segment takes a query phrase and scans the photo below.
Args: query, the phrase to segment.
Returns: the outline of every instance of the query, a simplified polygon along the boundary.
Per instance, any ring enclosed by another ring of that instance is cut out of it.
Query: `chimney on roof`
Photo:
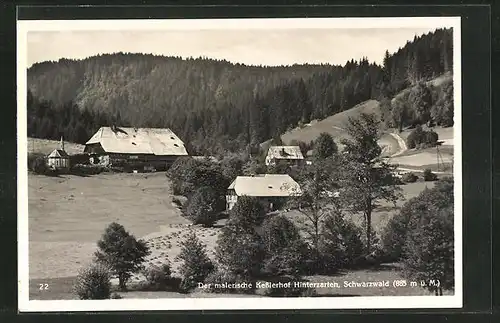
[[[115,133],[117,132],[116,127],[113,123],[111,126],[111,130]]]
[[[62,152],[63,150],[64,152],[64,143],[63,136],[61,136],[60,144]]]
[[[283,146],[281,150],[281,155],[284,156],[286,156],[285,148]]]

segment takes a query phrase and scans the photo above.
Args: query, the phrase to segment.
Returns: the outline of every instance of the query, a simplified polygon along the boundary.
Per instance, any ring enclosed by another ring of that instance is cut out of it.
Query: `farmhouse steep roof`
[[[67,158],[70,156],[64,150],[60,149],[54,149],[48,156],[48,158]]]
[[[247,195],[245,196],[264,197],[286,197],[301,194],[300,185],[288,175],[276,174],[264,174],[266,175],[246,176],[238,176],[230,185],[227,189],[234,189],[237,195],[240,196]]]
[[[99,143],[106,152],[113,153],[138,154],[173,155],[184,156],[188,154],[185,148],[183,141],[178,137],[168,128],[138,128],[102,127],[87,141],[86,145],[95,144]]]
[[[295,159],[297,160],[304,159],[304,157],[301,151],[299,146],[271,146],[268,151],[267,158],[270,159]]]

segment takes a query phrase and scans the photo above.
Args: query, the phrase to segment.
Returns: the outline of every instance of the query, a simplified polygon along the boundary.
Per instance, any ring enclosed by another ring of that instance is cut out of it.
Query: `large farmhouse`
[[[231,210],[237,202],[239,196],[250,196],[260,198],[267,210],[272,210],[285,199],[292,196],[301,195],[300,185],[288,175],[276,174],[263,174],[265,175],[245,176],[239,176],[232,182],[228,188],[226,198],[226,206],[227,210]]]
[[[84,152],[90,154],[91,163],[112,166],[147,170],[153,168],[157,170],[161,170],[165,169],[173,163],[178,157],[188,155],[183,142],[169,129],[153,128],[120,128],[112,126],[113,127],[101,127],[86,143]]]
[[[300,165],[304,161],[304,157],[301,151],[299,146],[270,146],[265,160],[266,166],[279,164],[296,165]]]

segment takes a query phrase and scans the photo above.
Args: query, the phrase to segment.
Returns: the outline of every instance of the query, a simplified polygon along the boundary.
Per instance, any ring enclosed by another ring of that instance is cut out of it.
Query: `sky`
[[[27,65],[50,60],[55,62],[61,58],[74,59],[81,59],[99,54],[119,52],[148,53],[167,56],[194,57],[204,56],[215,59],[224,59],[234,63],[241,63],[249,65],[266,65],[270,66],[300,64],[307,63],[311,64],[324,63],[342,65],[349,60],[367,57],[369,61],[381,64],[386,50],[392,53],[405,45],[407,41],[426,33],[434,31],[435,27],[423,28],[333,29],[249,29],[227,30],[218,29],[157,31],[151,30],[121,31],[29,31],[27,35]]]

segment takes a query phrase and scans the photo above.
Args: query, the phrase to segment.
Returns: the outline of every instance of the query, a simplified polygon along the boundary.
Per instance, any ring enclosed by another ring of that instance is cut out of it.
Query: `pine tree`
[[[320,134],[320,135],[316,140],[314,144],[314,155],[316,158],[323,159],[328,158],[332,156],[338,152],[338,149],[336,144],[333,138],[329,133],[324,132]]]
[[[196,287],[198,283],[203,282],[208,275],[214,270],[214,266],[210,259],[208,258],[205,245],[199,240],[194,232],[190,231],[182,242],[181,245],[181,250],[178,258],[181,262],[179,269],[179,271],[183,278],[181,283],[184,290],[189,290]]]
[[[149,248],[143,240],[136,240],[134,236],[127,232],[123,226],[117,223],[113,222],[106,229],[102,237],[97,243],[98,249],[94,254],[98,262],[103,264],[110,268],[115,275],[119,278],[119,285],[122,290],[126,289],[126,284],[132,273],[136,273],[143,269],[143,265],[146,256],[150,254]]]

